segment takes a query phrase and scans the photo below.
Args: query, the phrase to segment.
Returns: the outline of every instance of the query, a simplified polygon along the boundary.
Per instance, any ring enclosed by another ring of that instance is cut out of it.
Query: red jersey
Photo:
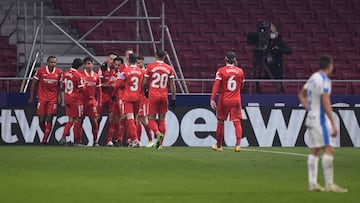
[[[99,77],[97,73],[93,71],[90,72],[92,73],[88,73],[85,69],[82,73],[82,76],[84,81],[84,85],[85,87],[83,93],[83,100],[84,102],[88,102],[92,100],[95,100],[96,89],[100,87],[101,86],[101,82]],[[99,102],[101,102],[100,100]]]
[[[102,80],[102,84],[107,85],[114,85],[116,81],[116,73],[115,69],[111,68],[108,67],[107,70],[104,71],[100,68],[99,67],[98,74],[99,76]],[[113,87],[102,87],[103,98],[111,98],[113,93]]]
[[[231,65],[226,65],[226,66],[219,68],[216,74],[215,80],[220,82],[219,83],[219,99],[226,100],[240,101],[240,91],[243,85],[244,81],[244,73],[242,69],[238,67]],[[212,95],[212,99],[214,99],[216,94],[213,89]]]
[[[144,76],[144,72],[141,69],[134,65],[135,66],[130,66],[124,70],[124,71],[120,77],[123,81],[124,90],[123,93],[122,100],[132,102],[140,102],[142,99],[142,85]]]
[[[82,90],[84,86],[82,75],[78,70],[71,68],[64,72],[64,80],[63,78],[65,93],[65,103],[69,104],[73,104],[82,103]]]
[[[38,80],[39,84],[37,95],[38,100],[43,101],[49,101],[57,103],[59,92],[59,85],[62,79],[62,72],[60,68],[55,67],[52,72],[49,71],[48,66],[43,66],[38,69],[35,74],[34,77],[35,80]]]
[[[161,61],[157,61],[148,65],[146,70],[145,77],[149,77],[149,97],[168,97],[168,82],[169,78],[174,78],[174,71],[172,67],[171,67],[167,64]]]

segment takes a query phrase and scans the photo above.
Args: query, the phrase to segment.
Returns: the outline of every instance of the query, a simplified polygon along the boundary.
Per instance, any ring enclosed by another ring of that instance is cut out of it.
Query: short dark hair
[[[234,64],[236,59],[236,54],[232,51],[227,51],[225,54],[225,61],[230,64]]]
[[[83,61],[85,64],[89,62],[93,63],[93,59],[90,57],[85,57],[83,60]]]
[[[77,69],[83,65],[83,61],[79,58],[75,58],[73,61],[72,66],[72,68]]]
[[[164,59],[167,53],[163,50],[160,50],[160,49],[156,51],[156,56],[161,59]]]
[[[49,62],[49,60],[55,58],[56,60],[56,56],[51,55],[51,57],[50,55],[47,59],[47,62]]]
[[[123,65],[124,61],[123,58],[118,56],[113,60],[116,61],[120,61]]]
[[[134,54],[129,54],[129,63],[131,64],[135,64],[137,60],[137,58],[138,58],[136,54],[132,53]]]
[[[138,55],[137,60],[144,60],[145,59],[144,56],[139,56]]]
[[[110,53],[109,51],[109,56],[112,55],[118,56],[119,55],[115,52],[111,51]]]
[[[333,58],[331,56],[327,55],[323,55],[321,56],[320,56],[318,61],[319,65],[319,68],[322,70],[326,70],[333,62]]]

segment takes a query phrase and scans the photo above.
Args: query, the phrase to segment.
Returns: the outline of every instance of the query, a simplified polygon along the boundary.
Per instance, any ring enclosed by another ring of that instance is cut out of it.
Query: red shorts
[[[132,114],[137,115],[139,111],[139,104],[141,103],[137,102],[124,101],[123,100],[121,109],[123,109],[124,114],[130,113],[134,113]]]
[[[55,101],[40,101],[39,99],[37,106],[37,114],[40,115],[44,115],[48,114],[53,115],[57,113],[57,102]]]
[[[105,112],[110,113],[112,113],[114,110],[114,102],[110,99],[106,99],[108,100],[103,100],[101,104],[101,108],[98,109],[98,113],[101,114]]]
[[[123,114],[124,112],[122,108],[121,109],[122,104],[122,100],[118,100],[117,102],[113,102],[113,113],[115,116],[119,116]]]
[[[141,102],[140,101],[138,116],[140,117],[144,117],[148,115],[149,111],[148,112],[149,108],[149,103],[147,98],[143,98]]]
[[[229,101],[219,100],[217,111],[217,118],[221,120],[225,120],[227,119],[229,112],[230,114],[230,119],[231,121],[237,119],[242,119],[242,111],[241,102],[239,101]]]
[[[168,110],[168,98],[166,97],[152,97],[154,98],[149,98],[149,115],[164,114],[166,114]]]
[[[84,106],[83,104],[84,110],[83,109],[84,116],[88,116],[94,118],[92,117],[96,117],[98,116],[97,109],[97,105],[96,100],[90,100],[92,101],[87,101],[85,102],[84,100]]]
[[[84,105],[75,103],[71,103],[69,104],[65,104],[66,114],[67,116],[72,117],[82,117],[83,115],[83,106]]]

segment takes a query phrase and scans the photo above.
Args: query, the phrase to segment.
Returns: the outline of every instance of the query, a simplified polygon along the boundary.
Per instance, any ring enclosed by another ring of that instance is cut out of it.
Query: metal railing
[[[277,94],[276,88],[272,86],[275,83],[282,83],[285,90],[285,94],[289,93],[286,88],[290,86],[297,88],[297,91],[299,91],[307,80],[303,79],[288,79],[280,80],[258,79],[246,79],[245,86],[242,90],[243,93],[250,94],[258,94],[256,87],[256,83],[260,83],[261,85],[265,85],[269,88],[273,87],[273,91],[271,93]],[[184,78],[186,79],[176,79],[177,85],[182,82],[187,82],[189,86],[189,94],[210,94],[214,80],[215,79]],[[23,93],[25,93],[27,89],[29,83],[32,78],[30,77],[0,77],[0,92],[8,92],[6,93],[14,92],[18,92],[20,86],[23,81],[26,81],[25,87]],[[344,84],[344,89],[342,94],[352,94],[353,92],[350,88],[360,88],[360,80],[332,80],[333,87],[340,83]],[[185,93],[178,89],[178,94],[188,94]],[[38,57],[40,53],[36,53],[36,57]],[[32,64],[32,69],[34,68],[35,64]],[[264,93],[269,93],[265,91]]]

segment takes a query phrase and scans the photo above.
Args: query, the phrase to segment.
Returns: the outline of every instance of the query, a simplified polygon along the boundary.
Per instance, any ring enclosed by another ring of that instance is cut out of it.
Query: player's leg
[[[135,107],[136,104],[135,104],[131,102],[124,102],[124,113],[126,114],[127,122],[127,127],[128,133],[130,137],[131,143],[130,141],[129,146],[134,147],[139,147],[139,142],[137,136],[136,129],[135,118],[134,113],[136,108]]]
[[[82,142],[82,131],[81,118],[83,114],[83,108],[82,104],[76,104],[78,105],[74,105],[73,109],[74,111],[74,115],[72,115],[74,118],[74,129],[73,127],[74,135],[74,143],[77,144],[81,144]]]
[[[152,136],[152,132],[150,128],[149,129],[148,120],[146,116],[141,116],[137,118],[139,119],[138,120],[140,124],[140,128],[142,123],[143,127],[144,126],[149,142],[146,146],[147,147],[153,147],[154,145]],[[140,132],[138,130],[138,134],[139,132],[141,137],[141,130]]]
[[[336,184],[334,182],[334,170],[333,163],[334,151],[334,147],[330,145],[324,147],[324,153],[322,157],[322,162],[323,172],[325,180],[325,191],[330,192],[334,192],[343,193],[349,191],[346,189],[342,188]]]
[[[45,128],[46,114],[46,106],[45,104],[47,103],[40,101],[38,101],[37,108],[37,113],[39,117],[39,124],[40,128],[43,132],[43,133],[45,132]]]
[[[236,103],[230,110],[230,120],[232,120],[234,125],[236,138],[235,152],[240,152],[241,148],[240,146],[242,137],[242,132],[243,132],[241,124],[242,114],[241,109],[241,105],[240,103]]]
[[[156,136],[160,133],[158,124],[157,124],[156,120],[156,116],[159,112],[159,102],[158,98],[149,98],[149,113],[148,117],[149,121],[149,125],[150,129],[154,132]]]
[[[57,107],[57,103],[48,102],[47,105],[46,109],[47,109],[45,125],[45,130],[44,134],[43,143],[47,143],[51,132],[52,126],[52,121],[55,114],[56,116]]]
[[[309,191],[324,191],[324,188],[318,184],[318,165],[320,153],[320,148],[311,148],[310,153],[308,157],[307,163],[308,173]]]
[[[116,146],[122,146],[124,131],[125,133],[126,123],[126,115],[124,113],[124,104],[122,100],[119,100],[117,104],[119,111],[120,118],[119,118],[117,130],[116,135]]]
[[[112,138],[113,138],[115,124],[114,121],[114,117],[112,101],[109,101],[105,103],[105,106],[107,106],[108,112],[108,121],[107,138],[107,146],[113,146]]]
[[[224,105],[222,100],[219,100],[218,104],[217,113],[216,111],[218,121],[217,123],[216,134],[216,138],[217,142],[212,148],[217,151],[220,152],[222,152],[222,145],[224,134],[224,120],[226,119],[229,112],[229,108],[225,105]]]
[[[93,141],[93,146],[99,146],[98,141],[98,133],[99,129],[98,120],[98,110],[96,106],[96,101],[93,101],[91,102],[85,106],[84,107],[84,116],[88,116],[89,119],[92,127]]]

